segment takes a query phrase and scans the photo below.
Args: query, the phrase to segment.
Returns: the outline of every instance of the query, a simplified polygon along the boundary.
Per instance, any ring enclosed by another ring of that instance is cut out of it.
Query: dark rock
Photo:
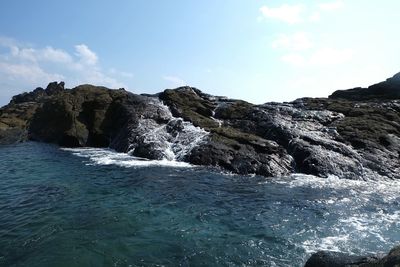
[[[370,256],[365,257],[349,255],[344,253],[336,252],[325,251],[321,251],[312,255],[306,262],[305,267],[337,267],[356,266],[360,266],[361,264],[365,264],[372,263],[376,262],[379,258],[375,256]]]
[[[386,100],[400,99],[400,72],[392,77],[383,82],[370,86],[367,88],[362,88],[360,87],[348,90],[339,90],[334,92],[329,98],[336,99],[344,99],[356,101],[362,101],[375,99]]]
[[[53,90],[58,90],[59,93],[46,100],[37,111],[32,119],[29,128],[29,138],[32,140],[56,143],[62,146],[68,146],[72,147],[81,146],[104,147],[110,146],[120,151],[126,152],[129,145],[128,140],[129,130],[127,129],[128,123],[137,119],[137,114],[142,112],[146,103],[141,97],[123,90],[112,90],[102,87],[98,87],[90,85],[83,85],[70,90],[50,89]]]
[[[0,131],[0,145],[6,145],[16,143],[23,142],[27,140],[27,131],[24,130],[19,128],[9,128],[11,129],[1,130]]]
[[[46,95],[50,96],[53,95],[57,94],[63,91],[64,89],[65,83],[63,82],[58,83],[56,82],[51,82],[53,83],[49,83],[45,90]]]
[[[0,143],[9,143],[30,140],[49,142],[71,147],[81,146],[108,147],[137,156],[155,159],[184,160],[193,164],[214,166],[241,174],[255,174],[267,176],[279,176],[297,172],[326,177],[332,174],[342,178],[361,179],[400,178],[400,99],[396,96],[400,86],[400,73],[384,82],[365,89],[361,89],[335,92],[330,98],[302,98],[290,103],[268,103],[256,105],[243,101],[208,95],[195,88],[186,86],[152,95],[137,95],[121,89],[116,90],[90,85],[82,85],[72,89],[64,89],[64,83],[51,82],[46,89],[38,88],[31,92],[15,96],[8,105],[0,109]]]
[[[400,266],[400,246],[397,246],[390,251],[388,255],[384,256],[384,255],[357,256],[356,256],[338,252],[322,251],[315,253],[306,261],[305,267],[395,267]]]
[[[10,104],[0,109],[0,144],[10,144],[20,142],[27,141],[28,137],[28,130],[29,124],[37,109],[40,104],[33,102],[22,103],[14,104]]]
[[[36,88],[34,91],[27,93],[27,92],[14,96],[10,102],[10,104],[17,104],[25,102],[29,102],[38,101],[43,98],[45,97],[54,95],[59,93],[63,91],[65,83],[64,82],[56,83],[58,82],[53,82],[48,84],[48,86],[44,89],[40,87]]]
[[[212,119],[213,111],[216,106],[215,102],[214,102],[207,97],[208,95],[201,93],[198,89],[190,87],[181,87],[174,90],[168,89],[163,92],[159,94],[159,98],[168,106],[170,107],[171,111],[174,116],[183,118],[185,120],[191,121],[195,125],[207,129],[217,127],[218,123]]]
[[[37,100],[37,99],[46,95],[44,89],[40,87],[38,87],[33,91],[29,93],[26,93],[26,92],[12,97],[12,99],[10,102],[10,104],[17,104],[25,102],[32,102]]]

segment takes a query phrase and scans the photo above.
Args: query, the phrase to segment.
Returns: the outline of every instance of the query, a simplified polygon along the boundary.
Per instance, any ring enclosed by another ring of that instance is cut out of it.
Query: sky
[[[176,0],[130,0],[108,1],[103,0],[67,1],[41,0],[32,1],[12,0],[1,0],[0,5],[0,105],[7,104],[13,95],[39,87],[45,87],[50,81],[65,81],[68,88],[87,83],[115,88],[124,88],[135,93],[156,93],[168,88],[174,88],[185,85],[196,87],[207,93],[241,99],[257,104],[273,101],[291,101],[300,97],[325,97],[336,90],[370,85],[386,79],[400,71],[400,36],[398,31],[400,0],[309,0],[305,1],[277,0],[234,0],[224,1],[206,0],[198,1]]]

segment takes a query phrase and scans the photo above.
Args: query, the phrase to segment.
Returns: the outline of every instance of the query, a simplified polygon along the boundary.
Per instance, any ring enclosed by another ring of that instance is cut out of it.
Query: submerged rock
[[[15,96],[9,104],[0,109],[0,144],[30,140],[55,143],[62,146],[75,147],[80,146],[109,147],[121,152],[150,159],[160,159],[186,161],[198,165],[216,166],[235,173],[280,176],[296,172],[326,177],[332,174],[342,178],[363,179],[400,178],[400,99],[397,95],[400,87],[400,80],[397,75],[384,82],[365,89],[338,91],[328,98],[304,98],[288,103],[266,103],[262,105],[254,105],[244,101],[206,94],[195,88],[186,86],[172,90],[168,89],[156,95],[137,95],[122,89],[116,90],[90,85],[83,85],[70,89],[64,89],[64,83],[50,83],[46,89],[38,88],[31,92]]]

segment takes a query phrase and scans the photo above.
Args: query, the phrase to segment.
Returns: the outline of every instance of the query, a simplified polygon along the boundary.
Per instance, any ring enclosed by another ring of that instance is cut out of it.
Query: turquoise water
[[[162,161],[141,161],[108,150],[90,149],[62,150],[55,146],[35,143],[25,143],[12,146],[0,146],[0,266],[276,266],[302,266],[310,254],[319,249],[327,249],[359,254],[386,251],[400,241],[400,183],[391,181],[385,182],[370,182],[340,180],[334,177],[327,179],[301,175],[272,179],[224,174],[210,169]]]

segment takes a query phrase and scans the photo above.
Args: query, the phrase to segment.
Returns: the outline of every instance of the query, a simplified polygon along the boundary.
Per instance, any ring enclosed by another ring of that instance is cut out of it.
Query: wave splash
[[[72,152],[73,155],[89,159],[88,165],[114,165],[122,167],[149,167],[154,166],[177,167],[184,167],[186,168],[195,166],[185,162],[172,161],[164,159],[165,160],[150,160],[143,158],[131,156],[125,153],[120,153],[115,151],[111,149],[91,148],[62,148],[62,150]]]
[[[154,106],[157,110],[158,115],[162,114],[163,120],[161,122],[154,119],[151,114],[144,115],[139,120],[136,126],[131,131],[130,146],[128,154],[151,159],[177,161],[183,161],[187,155],[189,155],[193,148],[201,144],[210,133],[199,127],[194,126],[192,123],[185,121],[181,118],[174,117],[167,106],[157,99],[153,99],[149,104]]]
[[[302,205],[304,210],[309,211],[318,210],[318,216],[321,223],[310,228],[308,222],[304,222],[304,226],[296,235],[302,241],[298,243],[301,248],[305,250],[308,255],[320,250],[327,250],[359,255],[374,254],[377,249],[383,252],[397,243],[400,238],[398,231],[400,224],[400,212],[398,208],[400,204],[400,181],[386,180],[366,180],[368,181],[341,179],[335,176],[324,178],[301,174],[295,174],[287,178],[279,179],[273,182],[284,185],[288,190],[298,192],[307,192],[303,196],[306,200]],[[363,240],[361,246],[359,240]]]

